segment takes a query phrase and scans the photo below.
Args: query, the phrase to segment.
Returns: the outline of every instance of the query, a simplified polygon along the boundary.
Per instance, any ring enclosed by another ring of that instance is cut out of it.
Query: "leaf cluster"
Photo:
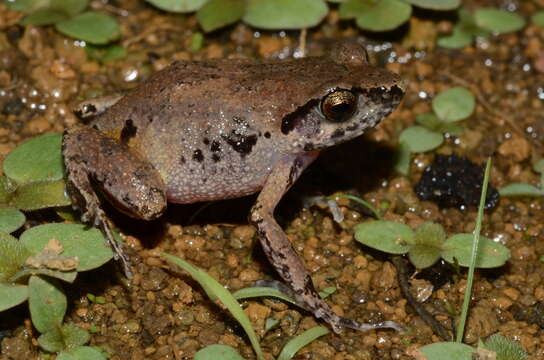
[[[112,251],[105,243],[103,235],[98,229],[90,228],[80,224],[52,223],[28,228],[17,237],[12,233],[19,233],[26,220],[26,216],[21,210],[28,211],[52,207],[59,209],[70,204],[70,200],[66,197],[61,152],[61,134],[49,134],[35,138],[16,148],[8,154],[3,163],[4,176],[0,177],[0,312],[28,301],[33,324],[42,335],[37,341],[45,351],[59,352],[59,359],[85,359],[86,354],[94,354],[96,359],[104,358],[95,348],[81,346],[88,341],[88,334],[85,330],[62,323],[66,310],[66,297],[62,289],[62,282],[73,283],[79,271],[86,271],[101,266],[113,257]]]
[[[54,25],[57,31],[65,35],[93,44],[105,44],[117,40],[120,36],[120,27],[116,20],[108,14],[94,11],[85,11],[88,6],[88,0],[12,0],[7,2],[11,9],[23,12],[27,14],[22,21],[22,25]]]
[[[400,146],[399,146],[395,168],[400,174],[407,175],[409,172],[410,158],[410,154],[430,151],[440,146],[443,142],[445,134],[456,136],[462,135],[462,129],[457,122],[467,118],[474,112],[475,104],[475,98],[471,91],[463,87],[457,86],[446,90],[435,96],[432,102],[432,112],[420,114],[416,116],[417,125],[411,126],[402,131],[399,137]]]
[[[438,45],[445,48],[461,48],[471,44],[476,37],[488,37],[491,33],[500,34],[518,31],[525,26],[525,20],[519,14],[502,9],[491,7],[484,7],[471,12],[465,9],[459,9],[458,14],[459,21],[455,25],[451,34],[438,39]],[[532,20],[537,24],[538,16]]]

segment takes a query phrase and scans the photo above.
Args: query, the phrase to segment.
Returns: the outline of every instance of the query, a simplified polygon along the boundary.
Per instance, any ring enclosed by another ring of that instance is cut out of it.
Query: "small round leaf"
[[[145,0],[160,9],[170,12],[183,13],[192,12],[197,10],[205,4],[207,0]]]
[[[39,181],[27,183],[18,187],[11,197],[9,203],[22,210],[29,211],[52,207],[56,207],[67,206],[71,204],[71,200],[67,195],[65,188],[65,182],[62,180],[50,181]]]
[[[75,348],[79,346],[83,345],[89,341],[90,335],[88,331],[80,327],[76,326],[72,324],[64,324],[61,328],[62,337],[64,338],[64,343],[68,349]]]
[[[67,299],[58,282],[53,279],[46,279],[39,276],[31,276],[29,280],[28,291],[29,289],[29,307],[33,324],[41,333],[45,333],[62,324],[67,307]]]
[[[38,338],[38,343],[42,349],[48,352],[59,352],[65,348],[63,340],[62,334],[59,327],[52,327],[50,330],[43,334]]]
[[[542,10],[537,12],[531,16],[531,20],[533,24],[544,27],[544,10]]]
[[[393,30],[407,21],[411,17],[412,8],[410,5],[400,0],[382,0],[378,1],[372,0],[348,0],[340,5],[339,14],[341,18],[355,18],[358,26],[363,29],[376,32]]]
[[[475,98],[471,91],[463,87],[453,87],[438,94],[432,101],[432,107],[438,118],[446,122],[455,122],[467,118],[473,113],[475,106]]]
[[[411,152],[417,153],[430,151],[440,146],[443,141],[443,137],[440,133],[433,131],[421,126],[412,126],[402,131],[399,137],[399,142],[406,145]]]
[[[436,41],[438,45],[444,48],[454,49],[458,49],[471,44],[473,40],[473,34],[464,30],[461,26],[456,26],[453,31],[449,36],[445,36],[441,37]]]
[[[32,254],[36,254],[42,251],[48,242],[52,239],[56,239],[60,242],[64,249],[62,255],[68,257],[78,257],[79,261],[77,268],[78,271],[85,271],[99,267],[111,259],[113,255],[111,248],[106,244],[103,234],[97,228],[90,228],[84,225],[78,224],[51,223],[34,227],[27,230],[21,235],[20,240],[24,245]]]
[[[55,24],[57,30],[63,34],[68,36],[94,44],[105,44],[118,39],[120,35],[120,29],[116,19],[107,14],[90,11],[81,14],[69,19]]]
[[[462,0],[403,0],[415,6],[420,7],[425,9],[440,10],[451,10],[455,9],[460,6]]]
[[[525,26],[525,20],[518,14],[497,8],[487,7],[489,8],[481,8],[475,11],[474,16],[477,25],[487,30],[497,33],[504,33],[517,31],[521,29]]]
[[[246,12],[242,20],[252,26],[263,29],[269,29],[273,30],[280,29],[297,29],[308,28],[319,24],[326,15],[328,11],[328,7],[323,0],[248,0],[247,5]]]
[[[19,228],[25,223],[26,219],[23,213],[14,207],[10,207],[0,206],[0,232],[11,233]]]
[[[355,225],[355,232],[354,236],[356,240],[365,245],[373,248],[382,251],[392,254],[403,254],[409,251],[415,242],[414,233],[411,228],[404,224],[388,221],[369,221]]]
[[[18,184],[24,184],[33,181],[48,181],[59,180],[63,178],[63,171],[64,167],[61,152],[62,134],[58,133],[54,134],[48,134],[36,137],[12,150],[6,157],[3,163],[4,172],[7,177]]]
[[[471,261],[473,238],[474,238],[473,234],[457,234],[447,239],[443,247],[442,256],[448,262],[453,263],[456,261],[462,266],[468,267],[470,265]],[[510,250],[503,245],[483,236],[480,236],[478,253],[476,263],[476,267],[481,268],[490,268],[502,266],[510,257]]]
[[[210,32],[228,25],[232,24],[241,19],[245,11],[245,0],[210,0],[197,11],[197,18],[200,25],[205,32]]]
[[[71,350],[67,350],[60,352],[56,358],[56,360],[108,360],[100,351],[93,347],[89,346],[79,346]]]
[[[8,309],[18,305],[22,303],[28,299],[28,287],[25,285],[12,284],[4,283],[0,282],[0,312]]]
[[[216,360],[220,359],[229,360],[245,360],[234,348],[226,345],[217,344],[213,344],[206,347],[198,351],[194,356],[194,360]]]

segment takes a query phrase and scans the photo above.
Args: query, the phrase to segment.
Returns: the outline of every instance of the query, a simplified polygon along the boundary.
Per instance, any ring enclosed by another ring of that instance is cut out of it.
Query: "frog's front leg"
[[[317,318],[321,318],[331,325],[334,331],[338,333],[345,327],[363,331],[380,328],[387,328],[402,329],[396,323],[388,321],[376,324],[364,324],[338,316],[318,294],[300,256],[296,253],[284,232],[274,219],[273,213],[277,204],[284,194],[296,180],[304,169],[317,157],[317,153],[306,153],[304,154],[286,156],[276,165],[267,179],[263,188],[256,202],[251,211],[250,221],[257,229],[263,249],[269,260],[274,266],[279,274],[291,287],[299,299],[303,301],[304,305],[311,310]]]
[[[63,153],[66,171],[67,183],[67,190],[73,201],[75,207],[83,212],[82,221],[92,223],[103,231],[110,245],[114,250],[116,259],[121,257],[125,272],[130,278],[130,272],[128,259],[112,235],[110,223],[100,205],[96,190],[100,191],[116,208],[130,216],[148,220],[154,219],[161,215],[166,207],[166,199],[165,186],[160,176],[151,164],[147,162],[125,145],[92,128],[80,127],[65,131],[63,138]]]

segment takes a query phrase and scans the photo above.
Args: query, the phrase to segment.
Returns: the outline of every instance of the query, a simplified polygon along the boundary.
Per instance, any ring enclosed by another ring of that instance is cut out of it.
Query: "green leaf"
[[[457,234],[447,239],[443,247],[442,256],[443,259],[451,263],[457,262],[459,265],[467,267],[470,263],[474,234],[466,234]],[[510,257],[510,251],[505,246],[486,237],[480,236],[480,241],[476,263],[476,267],[481,268],[490,268],[502,266]]]
[[[52,239],[58,239],[64,249],[62,255],[69,257],[78,257],[79,261],[77,268],[78,271],[85,271],[99,267],[111,259],[113,255],[111,248],[107,245],[101,232],[95,228],[90,228],[84,225],[78,224],[51,223],[34,227],[27,230],[21,235],[20,240],[24,245],[32,254],[36,254],[42,251],[48,242]]]
[[[25,17],[21,23],[24,25],[32,25],[41,26],[54,24],[61,21],[69,19],[70,15],[61,9],[47,7],[38,9]]]
[[[480,27],[499,34],[504,33],[517,31],[521,29],[525,26],[525,20],[519,14],[496,8],[489,7],[487,8],[481,8],[475,11],[474,16],[476,23]]]
[[[202,49],[204,42],[205,39],[203,34],[201,33],[203,32],[194,32],[191,37],[191,42],[189,48],[191,52],[196,52]]]
[[[162,254],[165,258],[189,273],[191,277],[197,281],[203,288],[207,294],[213,301],[218,300],[226,307],[231,314],[240,324],[245,331],[259,360],[263,360],[264,358],[258,339],[249,319],[239,304],[230,292],[226,289],[218,282],[201,269],[192,265],[184,260],[168,254]]]
[[[69,15],[74,16],[80,13],[86,9],[88,5],[88,0],[50,0],[50,7],[61,9]]]
[[[63,171],[64,167],[61,152],[62,134],[57,133],[53,134],[48,134],[36,137],[12,150],[5,158],[3,164],[4,173],[10,179],[19,184],[23,184],[34,181],[48,181],[59,180],[63,178]]]
[[[237,291],[232,294],[236,300],[241,300],[249,298],[262,297],[272,297],[277,298],[290,303],[297,306],[300,306],[296,301],[282,292],[274,288],[270,287],[250,287],[248,288],[244,288]]]
[[[27,183],[18,187],[16,191],[11,195],[10,203],[21,210],[29,211],[52,207],[68,206],[72,203],[66,192],[64,180],[60,180],[50,181],[39,181]]]
[[[0,281],[9,279],[14,274],[22,268],[25,261],[30,254],[19,240],[8,234],[0,231]]]
[[[542,10],[537,12],[531,16],[531,22],[536,25],[543,27],[544,27],[544,10]]]
[[[438,118],[446,122],[454,122],[465,119],[473,113],[475,106],[475,98],[471,91],[463,87],[453,87],[438,94],[432,101],[432,107]]]
[[[67,20],[55,24],[56,29],[63,34],[68,36],[94,44],[105,44],[117,40],[120,36],[120,27],[116,20],[111,16],[103,13],[88,11]]]
[[[446,36],[438,37],[437,44],[442,47],[452,49],[458,49],[471,44],[473,40],[473,34],[464,30],[463,26],[456,25],[450,35]]]
[[[421,126],[412,126],[407,128],[402,131],[399,137],[399,142],[406,145],[410,151],[416,153],[421,152],[425,152],[430,151],[438,147],[442,144],[443,140],[443,135],[437,132],[431,131]]]
[[[544,172],[544,158],[539,160],[533,164],[533,170],[538,173],[543,174]]]
[[[90,340],[90,335],[88,331],[80,327],[76,326],[72,324],[64,324],[61,329],[62,335],[67,348],[70,349],[83,345]]]
[[[0,312],[8,309],[18,305],[22,303],[28,299],[28,289],[27,285],[11,284],[0,282]]]
[[[443,244],[446,239],[446,234],[442,226],[439,224],[431,222],[425,222],[418,227],[415,231],[415,245],[409,250],[409,259],[416,268],[421,269],[431,266],[440,258]]]
[[[358,26],[363,29],[376,32],[392,30],[406,22],[411,16],[412,7],[408,4],[399,0],[382,0],[378,1],[372,0],[348,0],[340,5],[339,10],[339,16],[346,19],[355,18]]]
[[[406,2],[421,8],[436,10],[452,10],[457,8],[461,5],[461,0],[403,0]]]
[[[42,349],[48,352],[58,352],[64,349],[65,347],[63,340],[63,337],[61,332],[60,327],[52,327],[50,330],[42,334],[38,339],[38,343]]]
[[[523,348],[520,343],[512,339],[506,337],[500,334],[495,334],[491,336],[484,342],[483,347],[488,350],[496,352],[496,360],[524,360],[528,358],[528,354]]]
[[[234,23],[241,19],[245,11],[245,0],[210,0],[197,11],[197,18],[200,25],[205,32],[210,32],[223,27]]]
[[[403,254],[409,251],[415,242],[414,233],[407,225],[390,221],[368,221],[368,222],[357,224],[355,227],[355,231],[354,235],[355,239],[363,244],[378,250],[393,254]]]
[[[45,333],[56,327],[60,327],[63,321],[67,306],[67,301],[65,295],[56,281],[52,279],[46,279],[39,276],[30,276],[28,287],[29,293],[29,306],[32,322],[35,328],[41,333]]]
[[[25,223],[26,219],[24,214],[14,207],[10,207],[0,206],[0,232],[10,233],[18,229]]]
[[[242,20],[252,26],[263,29],[277,30],[280,29],[299,29],[312,27],[320,23],[328,12],[328,8],[323,0],[248,0],[247,5],[246,12]]]
[[[396,172],[402,175],[407,176],[410,170],[410,164],[411,154],[410,147],[404,143],[400,143],[394,154],[394,168]]]
[[[324,299],[325,298],[326,298],[333,294],[338,289],[334,286],[331,286],[327,287],[318,292],[319,296]]]
[[[160,9],[170,12],[183,13],[192,12],[197,10],[206,3],[207,0],[145,0]]]
[[[523,183],[515,183],[507,185],[503,188],[499,189],[499,193],[501,197],[537,197],[544,196],[544,190],[529,184]]]
[[[27,12],[29,12],[33,9],[43,6],[47,6],[50,2],[47,0],[9,0],[5,2],[11,10]]]
[[[313,341],[319,337],[331,333],[328,329],[322,326],[316,326],[304,332],[288,341],[282,350],[278,357],[278,360],[288,360],[292,359],[299,350]]]
[[[26,267],[16,273],[7,280],[14,282],[19,281],[24,278],[28,277],[32,275],[43,275],[49,277],[58,279],[69,283],[73,283],[77,276],[77,270],[64,271],[45,268],[32,268]]]
[[[111,45],[103,46],[87,44],[85,48],[86,52],[89,57],[102,63],[105,63],[125,58],[127,55],[127,51],[124,47],[115,44]]]
[[[9,179],[5,176],[0,176],[0,204],[4,204],[8,203],[11,196],[11,195],[16,188]]]
[[[65,351],[60,352],[55,360],[108,360],[100,351],[93,347],[89,346],[80,346],[71,350]]]
[[[416,123],[432,131],[439,131],[440,128],[443,123],[434,113],[430,112],[426,113],[424,113],[416,115]]]
[[[475,349],[465,344],[460,343],[456,342],[436,342],[419,348],[419,351],[429,360],[472,360],[472,355],[475,351]]]
[[[244,358],[233,348],[229,346],[225,345],[218,344],[214,344],[206,347],[198,351],[194,356],[194,360],[244,360]]]

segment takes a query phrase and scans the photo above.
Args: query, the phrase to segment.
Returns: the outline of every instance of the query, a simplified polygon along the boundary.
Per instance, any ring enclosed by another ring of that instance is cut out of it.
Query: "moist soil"
[[[316,196],[344,193],[356,194],[380,209],[385,219],[404,223],[413,228],[429,220],[442,224],[449,235],[473,232],[477,211],[473,205],[445,208],[418,198],[413,188],[436,155],[459,154],[480,165],[492,156],[491,184],[498,189],[516,181],[537,185],[541,179],[531,166],[544,153],[544,28],[529,24],[519,32],[481,39],[459,51],[435,47],[437,36],[451,31],[454,15],[417,12],[408,25],[388,34],[364,34],[351,23],[339,21],[337,11],[332,11],[319,27],[307,31],[307,55],[319,54],[331,42],[345,37],[368,45],[371,62],[401,74],[409,83],[403,103],[387,120],[361,138],[326,151],[305,173],[283,201],[275,214],[311,273],[316,288],[337,287],[327,299],[337,313],[348,318],[372,322],[393,320],[408,328],[408,332],[383,331],[331,333],[310,343],[297,354],[298,359],[412,359],[417,347],[442,340],[411,307],[399,288],[398,271],[389,256],[365,247],[353,239],[354,225],[372,218],[367,211],[344,199],[337,200],[345,221],[336,224],[328,207],[308,201]],[[200,266],[231,291],[253,286],[260,279],[280,279],[262,253],[255,231],[245,220],[255,197],[206,204],[172,205],[161,219],[150,223],[129,219],[107,206],[107,211],[123,234],[134,266],[134,279],[129,283],[113,261],[96,270],[80,274],[74,284],[65,287],[69,301],[66,321],[91,331],[91,343],[111,355],[110,359],[191,359],[200,348],[216,343],[234,346],[246,360],[256,358],[242,329],[221,306],[209,300],[198,283],[159,256],[165,251]],[[206,35],[202,49],[188,51],[198,26],[195,16],[168,14],[134,0],[120,0],[110,4],[95,1],[92,6],[116,16],[122,27],[121,44],[129,50],[127,58],[103,64],[89,58],[80,43],[57,33],[52,27],[18,26],[19,15],[0,3],[0,159],[21,143],[40,134],[61,131],[80,122],[70,110],[80,100],[129,89],[175,60],[222,58],[287,58],[298,55],[299,32],[261,32],[239,24]],[[502,199],[484,215],[482,234],[509,247],[512,256],[502,268],[477,270],[465,340],[469,345],[498,332],[519,341],[533,359],[544,359],[544,216],[542,198]],[[462,123],[462,136],[447,136],[444,144],[433,152],[413,155],[409,177],[397,176],[392,168],[400,131],[415,123],[415,115],[430,111],[434,95],[457,84],[469,88],[478,98],[474,114]],[[466,284],[466,270],[440,263],[418,274],[409,268],[410,292],[451,335],[452,314],[459,314]],[[257,299],[242,302],[269,360],[276,357],[289,339],[320,323],[310,313],[274,299]],[[0,360],[45,358],[37,344],[38,332],[32,327],[26,303],[2,313]],[[514,6],[526,17],[544,6],[542,1],[511,1],[500,5]],[[27,213],[32,224],[59,220],[50,212]],[[488,1],[469,1],[468,7],[498,5]],[[91,303],[87,293],[104,299]],[[278,323],[270,329],[266,328],[272,318]]]

